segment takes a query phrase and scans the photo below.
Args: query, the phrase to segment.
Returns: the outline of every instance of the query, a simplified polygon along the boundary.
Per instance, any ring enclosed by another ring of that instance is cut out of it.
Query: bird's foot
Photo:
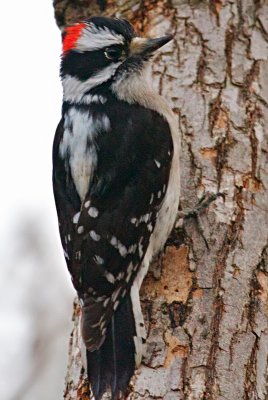
[[[184,224],[187,219],[193,218],[196,222],[198,230],[201,236],[202,237],[207,248],[209,251],[209,245],[204,233],[204,230],[202,221],[200,217],[200,214],[209,207],[209,205],[219,197],[224,197],[224,193],[216,193],[218,194],[206,192],[198,202],[192,209],[188,208],[178,212],[175,226],[176,228],[180,227]]]

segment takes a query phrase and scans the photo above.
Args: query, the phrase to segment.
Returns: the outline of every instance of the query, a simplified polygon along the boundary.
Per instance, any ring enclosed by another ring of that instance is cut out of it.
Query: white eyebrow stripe
[[[100,49],[111,45],[118,44],[124,44],[124,38],[122,35],[115,32],[105,27],[101,27],[97,28],[94,24],[90,23],[85,28],[82,34],[79,38],[75,46],[77,50],[84,51],[91,51]]]

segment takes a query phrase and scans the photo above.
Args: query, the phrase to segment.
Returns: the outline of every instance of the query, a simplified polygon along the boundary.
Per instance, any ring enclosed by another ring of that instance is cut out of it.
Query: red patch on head
[[[63,53],[65,53],[73,49],[75,46],[82,32],[82,31],[86,26],[86,24],[84,23],[81,23],[65,28],[65,36],[63,40]]]

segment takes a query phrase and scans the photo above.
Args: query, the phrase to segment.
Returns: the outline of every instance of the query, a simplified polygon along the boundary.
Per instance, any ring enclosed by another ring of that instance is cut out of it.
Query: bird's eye
[[[118,46],[110,46],[112,47],[107,47],[104,52],[106,58],[110,60],[116,61],[117,60],[121,57],[122,53],[122,48]]]

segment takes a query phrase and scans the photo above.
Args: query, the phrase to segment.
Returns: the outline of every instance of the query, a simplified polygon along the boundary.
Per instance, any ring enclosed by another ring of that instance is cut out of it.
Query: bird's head
[[[142,79],[142,71],[154,52],[172,39],[171,35],[153,39],[138,37],[130,23],[126,20],[101,17],[91,17],[83,22],[67,27],[63,34],[63,49],[61,67],[61,76],[63,85],[65,101],[81,101],[83,97],[101,86],[109,87],[119,81],[125,80],[130,78],[134,75],[138,76]]]

